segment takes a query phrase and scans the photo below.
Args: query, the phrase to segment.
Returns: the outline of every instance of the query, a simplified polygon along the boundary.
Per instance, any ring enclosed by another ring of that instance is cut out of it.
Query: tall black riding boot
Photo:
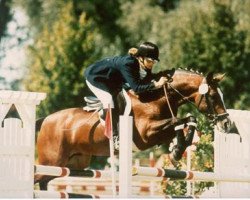
[[[115,109],[111,109],[112,114],[112,118],[113,134],[113,140],[114,148],[115,150],[119,150],[119,112]]]
[[[119,112],[115,109],[111,109],[112,123],[113,138],[114,148],[117,150],[119,150],[119,134],[118,130],[119,130],[118,124],[119,120]],[[103,113],[104,111],[102,118],[105,122],[106,119],[106,117],[108,110],[108,109],[103,109]]]
[[[113,132],[113,136],[119,136],[119,131],[118,133],[119,129],[119,115],[118,111],[114,108],[115,109],[111,109],[112,114],[112,118]]]

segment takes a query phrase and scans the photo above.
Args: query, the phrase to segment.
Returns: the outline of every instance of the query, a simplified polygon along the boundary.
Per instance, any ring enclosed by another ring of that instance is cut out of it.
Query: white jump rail
[[[0,131],[0,198],[33,198],[33,186],[34,182],[33,178],[34,174],[35,128],[35,117],[36,107],[46,97],[46,93],[27,92],[4,90],[0,90],[0,124],[1,122]],[[14,105],[21,119],[13,118],[5,118],[9,111],[12,105]]]

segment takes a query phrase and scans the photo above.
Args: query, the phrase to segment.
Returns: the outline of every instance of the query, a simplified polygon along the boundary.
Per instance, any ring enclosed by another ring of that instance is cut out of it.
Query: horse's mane
[[[195,74],[203,77],[204,76],[203,73],[199,72],[200,71],[195,71],[192,69],[184,68],[186,69],[182,68],[177,68],[179,69],[171,68],[173,69],[169,69],[161,71],[157,73],[153,74],[154,78],[157,78],[155,79],[162,77],[162,76],[173,77],[173,76],[175,73],[179,73],[184,74],[182,73],[189,74]]]
[[[171,78],[176,74],[183,75],[196,75],[202,77],[204,77],[203,74],[197,71],[193,71],[195,70],[184,68],[186,69],[180,68],[177,69],[174,68],[170,69],[164,70],[154,74],[151,75],[153,75],[153,79],[158,80],[163,76]],[[140,96],[140,100],[143,102],[148,102],[159,98],[163,96],[164,94],[163,90],[159,89],[155,90],[153,90],[150,92],[141,93]]]

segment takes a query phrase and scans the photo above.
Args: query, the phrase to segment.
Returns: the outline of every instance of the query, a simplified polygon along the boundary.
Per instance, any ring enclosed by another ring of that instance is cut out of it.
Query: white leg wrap
[[[176,126],[174,130],[175,130],[175,131],[184,129],[184,124],[182,124],[177,126]]]
[[[188,126],[192,126],[197,127],[197,123],[193,122],[188,122],[187,124]]]

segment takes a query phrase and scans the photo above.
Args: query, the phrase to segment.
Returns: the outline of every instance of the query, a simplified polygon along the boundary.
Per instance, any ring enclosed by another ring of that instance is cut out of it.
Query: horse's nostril
[[[225,123],[224,121],[224,128],[227,133],[229,132],[232,124],[230,120],[229,119],[226,119]]]
[[[229,126],[228,128],[228,123],[226,122],[224,126],[225,127],[225,131],[228,132],[229,128],[228,130]]]

